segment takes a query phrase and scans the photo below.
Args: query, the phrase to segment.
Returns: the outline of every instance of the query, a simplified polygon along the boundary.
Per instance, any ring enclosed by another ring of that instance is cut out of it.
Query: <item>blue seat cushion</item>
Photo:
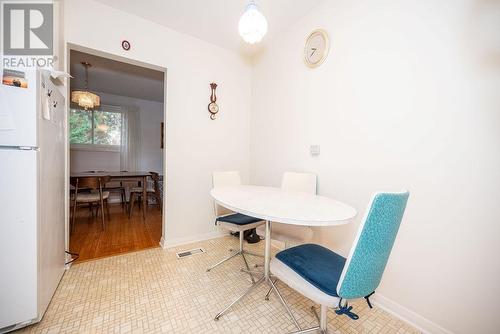
[[[346,261],[345,258],[326,248],[315,244],[304,244],[281,251],[275,257],[285,264],[308,282],[323,292],[329,295],[338,297],[337,290],[337,285]]]
[[[258,218],[257,218],[238,213],[237,213],[229,215],[220,217],[219,217],[215,220],[222,222],[230,223],[238,225],[245,225],[255,223],[263,220]]]

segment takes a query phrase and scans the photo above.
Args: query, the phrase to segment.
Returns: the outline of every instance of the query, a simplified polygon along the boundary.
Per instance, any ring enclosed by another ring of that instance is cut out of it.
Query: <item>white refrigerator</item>
[[[65,224],[64,217],[65,141],[64,137],[65,117],[65,101],[52,81],[49,72],[37,70],[19,71],[0,69],[3,80],[0,84],[0,334],[40,321],[61,279],[65,269]]]

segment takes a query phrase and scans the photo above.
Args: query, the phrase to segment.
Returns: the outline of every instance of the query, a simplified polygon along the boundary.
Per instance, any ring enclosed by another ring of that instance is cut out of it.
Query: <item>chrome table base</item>
[[[279,297],[280,301],[284,307],[297,328],[301,331],[301,328],[291,311],[285,300],[284,300],[276,286],[273,282],[271,278],[267,278],[263,276],[254,283],[241,295],[232,302],[225,308],[215,316],[214,320],[217,320],[233,306],[249,294],[262,283],[267,283],[270,287],[276,294]]]
[[[270,221],[266,221],[265,250],[264,272],[262,277],[261,277],[254,283],[241,295],[232,302],[225,308],[215,316],[214,320],[217,320],[234,305],[244,298],[245,296],[249,294],[262,283],[266,283],[269,285],[270,289],[274,290],[289,315],[297,328],[301,331],[301,328],[292,313],[291,310],[281,295],[279,291],[276,286],[271,279],[271,276],[269,268],[270,263],[271,241]],[[248,273],[253,277],[256,272],[249,269],[248,265],[245,260],[245,262],[247,269],[241,270]],[[241,242],[240,244],[240,250],[241,248]]]
[[[253,284],[242,294],[215,316],[214,320],[218,320],[223,315],[233,306],[240,301],[246,296],[254,291],[260,284],[265,283],[269,286],[269,290],[264,299],[268,301],[271,291],[274,291],[298,330],[292,334],[297,334],[317,332],[324,334],[327,334],[327,307],[322,305],[321,306],[321,314],[319,317],[314,307],[311,307],[312,312],[314,313],[319,322],[319,326],[302,330],[296,319],[293,315],[291,310],[276,286],[277,280],[273,282],[271,273],[269,269],[271,245],[270,239],[271,232],[270,225],[270,221],[266,221],[265,250],[264,273],[253,270],[250,269],[243,253],[254,255],[258,255],[243,251],[242,244],[242,240],[240,237],[240,251],[237,253],[211,267],[208,271],[213,268],[235,256],[241,254],[245,261],[246,269],[241,269],[241,271],[250,274]],[[253,275],[263,275],[254,283]],[[259,265],[254,266],[258,267]]]
[[[249,272],[252,283],[255,283],[255,281],[252,273],[250,273],[250,270],[245,254],[258,257],[262,257],[262,255],[247,251],[243,249],[243,232],[239,232],[239,250],[235,253],[224,259],[215,264],[207,269],[207,272],[209,272],[213,269],[239,255],[241,255],[244,261],[246,267]],[[229,251],[233,251],[232,249]]]

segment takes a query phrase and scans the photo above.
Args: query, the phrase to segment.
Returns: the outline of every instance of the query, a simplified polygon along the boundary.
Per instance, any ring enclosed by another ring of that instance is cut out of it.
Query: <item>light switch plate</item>
[[[310,152],[311,156],[319,156],[320,154],[320,145],[311,145],[310,148]]]

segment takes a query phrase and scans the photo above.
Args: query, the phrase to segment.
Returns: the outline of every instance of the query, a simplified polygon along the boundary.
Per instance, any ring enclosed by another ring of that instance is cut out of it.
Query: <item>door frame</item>
[[[164,87],[163,97],[163,120],[164,124],[163,131],[163,137],[165,141],[168,126],[167,119],[167,68],[152,64],[143,62],[83,46],[72,43],[66,43],[65,48],[65,57],[66,61],[64,65],[66,73],[70,73],[70,59],[71,51],[78,51],[105,58],[129,64],[155,70],[164,73],[163,83]],[[65,208],[65,250],[69,252],[70,230],[70,202],[69,198],[70,188],[70,168],[69,119],[69,112],[71,96],[69,77],[66,81],[66,104],[65,123],[66,125],[64,133],[65,143],[66,147],[65,152],[65,196],[64,200]],[[167,146],[165,142],[163,150],[163,178],[164,182],[162,203],[162,235],[158,246],[162,246],[165,239],[167,203],[167,187],[165,187],[166,182],[167,164]],[[67,255],[66,263],[70,260],[70,255]]]

